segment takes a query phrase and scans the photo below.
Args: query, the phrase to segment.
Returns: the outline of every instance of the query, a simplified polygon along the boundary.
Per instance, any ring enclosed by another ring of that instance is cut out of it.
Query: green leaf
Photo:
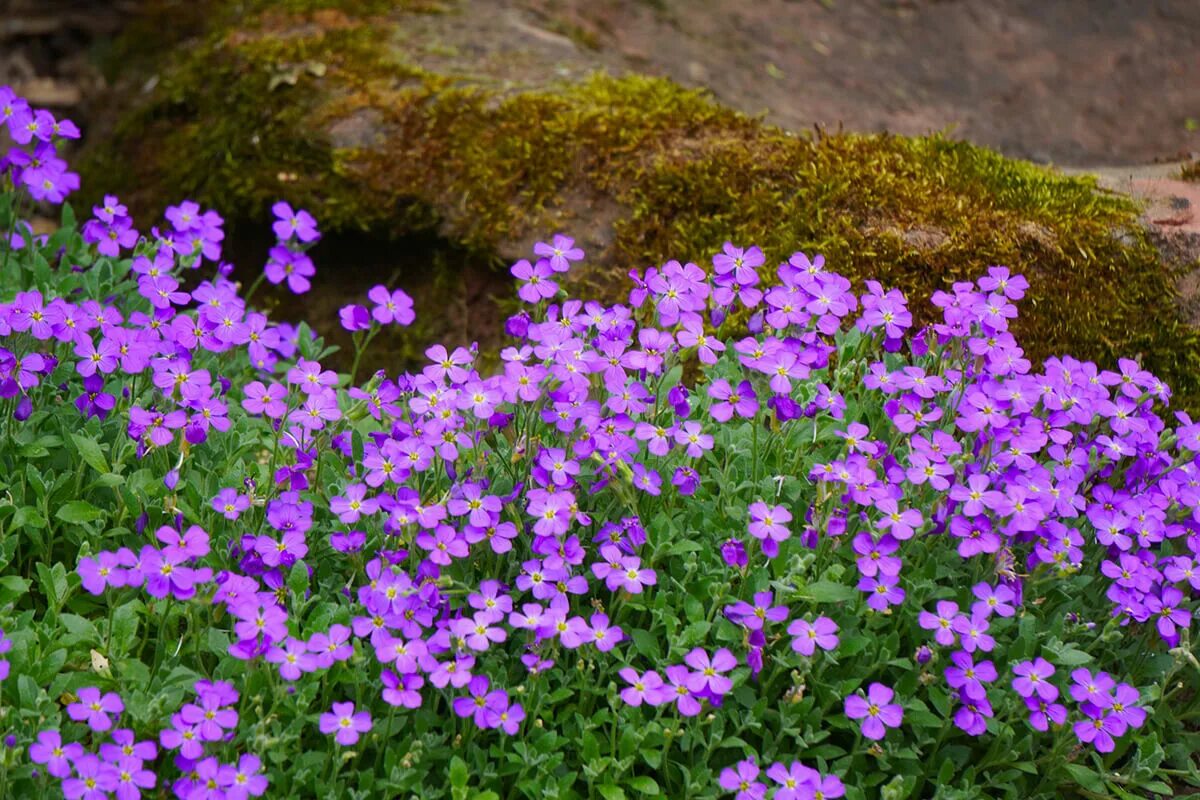
[[[91,645],[98,644],[100,638],[95,624],[86,618],[73,614],[64,614],[59,617],[61,622],[67,630],[69,634],[62,643],[83,643]]]
[[[692,552],[698,552],[703,550],[704,548],[700,543],[689,539],[681,539],[677,541],[666,551],[667,555],[677,556]]]
[[[14,575],[10,575],[0,578],[0,605],[5,605],[16,600],[27,592],[30,586],[30,582],[26,579],[22,577]]]
[[[18,695],[22,708],[29,709],[36,709],[41,690],[38,685],[31,676],[23,674],[18,676]]]
[[[1073,781],[1087,790],[1100,793],[1106,793],[1104,781],[1094,770],[1080,764],[1068,763],[1063,765]]]
[[[653,795],[661,793],[659,787],[653,778],[646,776],[638,776],[628,780],[628,786],[642,794]]]
[[[64,566],[60,563],[56,563],[52,567],[40,561],[36,566],[38,578],[38,584],[44,595],[53,609],[58,610],[66,599],[68,588],[67,574]]]
[[[104,515],[101,510],[86,501],[80,500],[73,500],[60,507],[55,515],[57,519],[70,524],[81,524],[94,521]]]
[[[625,800],[626,796],[624,792],[620,787],[613,784],[603,784],[597,788],[601,796],[606,800]]]
[[[295,596],[302,599],[309,584],[309,577],[307,565],[302,561],[297,561],[293,566],[289,574],[288,581],[288,587]]]
[[[23,506],[16,511],[13,518],[12,528],[31,528],[38,529],[45,528],[47,523],[45,519],[39,511],[34,506]]]
[[[454,756],[451,760],[449,768],[449,773],[450,785],[455,788],[463,789],[467,786],[468,778],[468,768],[466,763],[459,756]]]
[[[654,660],[658,658],[659,654],[658,640],[651,634],[647,631],[642,629],[636,629],[631,632],[631,637],[635,647],[639,653],[649,659]]]
[[[853,601],[858,595],[855,589],[849,585],[827,581],[818,581],[798,589],[798,597],[821,603],[836,603]]]
[[[1171,786],[1162,781],[1152,781],[1142,784],[1142,787],[1153,793],[1165,796],[1174,796],[1174,791]]]
[[[109,658],[116,658],[123,657],[131,651],[136,640],[139,623],[138,614],[139,603],[130,602],[115,609],[112,616],[112,626],[109,636]]]
[[[1071,647],[1065,647],[1062,651],[1057,654],[1056,660],[1061,664],[1065,666],[1076,666],[1088,663],[1094,660],[1091,655],[1081,650]]]
[[[81,434],[72,434],[71,438],[81,458],[86,463],[102,475],[111,471],[104,456],[102,448],[96,440]]]

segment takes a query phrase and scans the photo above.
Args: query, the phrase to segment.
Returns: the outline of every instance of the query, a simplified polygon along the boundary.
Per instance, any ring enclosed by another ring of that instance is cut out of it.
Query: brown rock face
[[[927,130],[930,108],[955,109],[948,97],[988,98],[1001,78],[989,73],[1009,55],[1030,97],[1011,92],[1007,104],[989,105],[979,138],[1015,136],[1033,151],[1054,137],[1033,119],[1056,104],[1077,119],[1101,118],[1067,98],[1051,101],[1038,88],[1063,71],[1017,45],[1062,33],[1061,59],[1083,51],[1061,11],[1038,17],[1045,4],[1000,3],[1012,13],[1002,18],[971,3],[855,4],[703,2],[605,2],[597,3],[461,0],[446,3],[327,0],[207,0],[197,12],[196,35],[166,50],[130,47],[132,70],[119,106],[128,109],[93,154],[86,186],[118,192],[134,207],[151,213],[187,194],[221,210],[235,229],[263,221],[272,202],[281,197],[313,210],[329,230],[362,231],[380,243],[365,282],[394,279],[431,285],[426,304],[433,309],[469,307],[452,329],[457,337],[479,335],[473,319],[498,320],[507,279],[485,280],[486,268],[527,255],[531,243],[559,230],[574,234],[590,253],[571,290],[616,299],[627,271],[674,258],[704,261],[727,240],[759,244],[775,259],[799,249],[824,252],[833,266],[853,278],[875,278],[906,290],[920,309],[933,291],[1005,263],[1035,279],[1018,331],[1036,358],[1063,351],[1103,361],[1138,353],[1177,384],[1200,380],[1200,347],[1177,307],[1175,266],[1165,263],[1138,221],[1138,206],[1117,194],[1097,194],[1092,179],[1065,177],[944,136],[916,137],[817,132],[800,136],[734,109],[766,110],[768,119],[793,125],[851,120],[832,101],[876,109],[905,130]],[[438,241],[476,266],[432,269],[395,237]],[[329,297],[352,301],[365,287],[348,276],[365,274],[317,255],[319,266],[338,274]],[[1181,36],[1152,26],[1137,46],[1174,53]],[[992,27],[1009,38],[958,63],[954,55]],[[1090,48],[1137,14],[1096,16]],[[647,73],[706,83],[736,108]],[[1059,153],[1097,154],[1091,140],[1068,135]]]

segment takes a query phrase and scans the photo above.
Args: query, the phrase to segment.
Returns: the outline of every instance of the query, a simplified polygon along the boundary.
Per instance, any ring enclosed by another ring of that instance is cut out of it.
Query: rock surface
[[[1051,35],[1036,25],[1034,4],[1004,0],[1007,16],[980,11],[974,3],[729,3],[633,2],[309,0],[160,0],[122,42],[114,125],[95,125],[85,187],[116,191],[136,209],[151,214],[187,194],[227,213],[234,231],[262,221],[271,202],[281,196],[313,209],[331,230],[362,231],[380,243],[367,271],[317,259],[335,278],[321,302],[349,301],[369,281],[433,282],[425,307],[468,308],[456,331],[466,338],[493,324],[503,308],[486,299],[508,279],[487,280],[486,262],[503,265],[555,230],[570,230],[588,250],[590,267],[578,276],[575,290],[614,297],[626,271],[673,258],[703,260],[727,238],[761,244],[774,259],[800,248],[825,252],[841,272],[900,285],[921,309],[930,292],[1002,262],[1035,276],[1020,332],[1040,356],[1065,351],[1102,360],[1139,353],[1171,379],[1199,381],[1197,337],[1178,311],[1173,264],[1164,264],[1128,200],[1095,190],[1094,181],[1060,176],[951,139],[816,133],[794,134],[646,73],[712,86],[719,97],[788,125],[843,120],[872,129],[865,117],[847,119],[831,100],[907,122],[893,127],[923,131],[956,107],[930,97],[988,97],[1001,79],[988,75],[1002,56],[1027,65],[1015,81],[1033,92],[986,110],[978,135],[995,119],[1032,154],[1053,136],[1036,137],[1040,84],[1067,75],[1060,67],[1035,70],[1014,43]],[[1059,11],[1046,18],[1062,28],[1063,60],[1103,41],[1138,15],[1127,9],[1077,24],[1096,29],[1080,43]],[[937,48],[937,38],[992,28],[1008,30],[1009,42],[956,64],[954,47]],[[1161,70],[1186,39],[1155,25],[1129,40]],[[445,263],[473,263],[467,270],[420,269],[421,252],[396,237],[415,236],[446,246]],[[1101,120],[1104,114],[1074,105],[1068,96],[1091,85],[1086,80],[1059,100],[1067,118]],[[1072,125],[1055,152],[1098,153]],[[1146,147],[1172,147],[1182,142],[1183,122]],[[782,30],[804,31],[811,48],[779,39]],[[899,88],[905,97],[888,104],[872,93]],[[1190,83],[1169,96],[1189,102]],[[1188,13],[1160,2],[1154,13]]]

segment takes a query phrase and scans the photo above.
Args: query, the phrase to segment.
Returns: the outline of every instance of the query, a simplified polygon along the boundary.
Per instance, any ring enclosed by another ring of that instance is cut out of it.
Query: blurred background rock
[[[272,198],[310,206],[330,234],[314,254],[322,280],[304,299],[274,293],[264,299],[282,316],[314,318],[320,330],[340,342],[335,310],[376,282],[400,281],[416,295],[423,326],[413,338],[492,339],[512,308],[506,264],[558,229],[577,235],[591,258],[571,289],[615,298],[625,272],[673,258],[702,260],[727,238],[761,244],[777,259],[796,249],[822,250],[840,272],[897,284],[918,297],[1001,262],[1030,273],[1035,285],[1019,328],[1034,356],[1067,351],[1109,362],[1118,355],[1141,355],[1186,392],[1200,391],[1200,281],[1194,268],[1200,249],[1197,185],[1181,179],[1200,143],[1200,3],[1193,0],[238,0],[0,0],[0,81],[84,127],[82,203],[113,189],[149,224],[166,204],[188,196],[215,207],[229,218],[228,253],[251,278],[266,256],[265,219]],[[398,338],[378,352],[376,367],[403,363],[415,353]]]

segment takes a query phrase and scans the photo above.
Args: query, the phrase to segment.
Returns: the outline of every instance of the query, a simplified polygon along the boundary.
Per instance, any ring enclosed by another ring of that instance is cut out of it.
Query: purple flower
[[[685,663],[695,671],[688,676],[687,685],[691,692],[699,694],[724,695],[732,689],[733,681],[724,674],[737,667],[737,660],[727,648],[720,648],[711,657],[703,648],[695,648],[685,656]]]
[[[1140,728],[1146,719],[1147,713],[1144,709],[1134,705],[1140,698],[1139,692],[1128,684],[1122,683],[1117,685],[1113,692],[1110,710],[1113,716],[1133,728]]]
[[[641,674],[631,668],[627,667],[620,670],[618,674],[629,686],[620,692],[621,699],[628,705],[638,707],[644,702],[652,706],[656,706],[671,699],[669,692],[664,687],[664,682],[657,672],[651,670]]]
[[[986,688],[984,684],[994,681],[998,675],[993,663],[989,660],[975,664],[969,652],[956,651],[950,655],[952,664],[945,669],[944,674],[950,687],[959,690],[964,697],[979,700],[986,700]]]
[[[415,319],[413,299],[405,292],[399,289],[389,291],[384,285],[376,285],[369,290],[368,297],[375,305],[371,311],[371,315],[379,324],[384,325],[392,323],[402,326],[409,326]]]
[[[788,633],[794,637],[792,641],[792,649],[796,652],[807,657],[811,657],[817,648],[827,651],[832,650],[837,647],[839,640],[837,636],[838,626],[834,621],[821,615],[811,625],[807,620],[799,619],[792,622],[788,629]]]
[[[1059,695],[1059,689],[1048,680],[1055,672],[1055,667],[1043,658],[1039,657],[1035,660],[1027,660],[1013,666],[1013,671],[1016,676],[1012,683],[1014,689],[1022,698],[1028,698],[1036,696],[1041,700],[1051,702],[1057,699]]]
[[[748,557],[743,542],[735,538],[730,538],[721,545],[721,552],[722,558],[728,566],[738,569],[744,569],[748,563]]]
[[[378,499],[366,497],[367,487],[362,484],[350,484],[344,489],[345,495],[334,496],[330,500],[330,511],[338,517],[344,524],[352,524],[356,522],[363,516],[371,516],[378,512],[380,506]]]
[[[662,478],[656,470],[648,468],[639,463],[634,462],[631,467],[633,475],[633,483],[634,487],[652,496],[659,496],[661,492]]]
[[[773,796],[773,800],[806,800],[810,797],[815,796],[813,785],[820,777],[818,772],[797,761],[785,767],[784,763],[774,763],[767,769],[767,774],[779,787]]]
[[[611,625],[609,617],[605,614],[597,612],[591,615],[586,629],[590,632],[588,637],[601,653],[610,651],[618,644],[625,639],[625,634],[620,627]]]
[[[382,698],[389,705],[411,709],[418,708],[423,701],[419,690],[424,684],[424,679],[419,673],[411,672],[398,675],[389,669],[384,669],[381,674],[381,682],[383,683]]]
[[[294,211],[288,202],[279,201],[272,206],[272,213],[277,217],[277,221],[273,224],[273,230],[279,242],[285,242],[294,237],[303,243],[310,243],[315,241],[320,237],[316,221],[310,213],[304,210]]]
[[[700,483],[700,478],[698,473],[694,468],[683,466],[677,467],[672,477],[672,483],[677,489],[678,493],[682,496],[692,496],[699,487]]]
[[[886,531],[896,539],[902,541],[909,539],[914,535],[916,529],[922,525],[924,520],[920,512],[914,509],[900,510],[896,501],[890,498],[881,499],[875,506],[881,513],[881,517],[877,525],[880,530]]]
[[[894,691],[881,683],[872,683],[868,688],[866,697],[856,694],[846,697],[844,704],[846,716],[851,719],[861,719],[862,734],[869,739],[878,740],[884,737],[888,728],[896,728],[901,724],[903,716],[903,708],[898,704],[891,702],[894,697]]]
[[[512,703],[506,692],[498,692],[500,697],[487,704],[486,709],[487,722],[486,727],[491,728],[498,728],[507,735],[514,735],[519,731],[520,725],[526,716],[523,706],[518,703]]]
[[[324,734],[335,734],[335,741],[341,746],[349,746],[358,742],[361,734],[370,731],[372,727],[372,721],[368,711],[355,712],[355,706],[353,702],[333,703],[331,711],[322,714],[319,719],[319,730]]]
[[[724,613],[731,621],[744,627],[749,630],[761,630],[767,622],[780,622],[786,620],[788,616],[788,610],[786,606],[773,606],[774,594],[769,591],[754,593],[753,604],[741,601],[728,605],[724,608]]]
[[[960,704],[954,716],[954,724],[970,736],[979,736],[986,732],[986,719],[993,717],[993,710],[985,695],[977,696],[970,695],[963,692],[959,696]]]
[[[179,711],[179,718],[183,724],[192,727],[200,741],[213,742],[222,740],[228,731],[233,731],[238,723],[238,714],[236,710],[224,707],[230,704],[227,698],[216,692],[203,692],[198,695],[196,703],[185,704]]]
[[[307,643],[309,651],[314,654],[317,668],[324,669],[330,668],[334,662],[349,660],[355,651],[350,641],[351,629],[344,625],[334,623],[327,633],[316,632],[310,637]]]
[[[975,616],[968,618],[962,615],[955,618],[953,625],[954,632],[958,634],[962,648],[969,653],[973,653],[977,649],[984,652],[990,652],[995,648],[995,639],[987,633],[991,626],[985,617]]]
[[[157,783],[157,776],[153,771],[144,768],[143,760],[137,757],[123,755],[110,761],[115,767],[117,778],[117,786],[114,792],[117,800],[138,800],[142,795],[142,791],[154,788]]]
[[[214,497],[211,504],[213,509],[230,521],[236,520],[240,515],[250,507],[250,498],[237,492],[236,488],[224,488]]]
[[[1181,606],[1184,599],[1182,591],[1172,586],[1166,585],[1161,590],[1160,595],[1148,594],[1144,600],[1151,615],[1157,616],[1157,628],[1160,635],[1167,644],[1173,647],[1177,646],[1179,641],[1178,629],[1190,627],[1192,617],[1191,612]]]
[[[100,551],[95,558],[85,557],[80,559],[77,569],[83,588],[92,595],[101,595],[109,585],[120,588],[128,584],[129,580],[127,569],[133,560],[132,553],[126,550],[116,552]]]
[[[306,293],[311,287],[310,279],[316,272],[312,261],[306,254],[293,251],[282,245],[278,245],[270,249],[268,261],[264,269],[266,279],[273,284],[280,284],[286,280],[289,288],[295,294]]]
[[[1002,617],[1012,617],[1015,613],[1014,603],[1015,594],[1011,588],[1002,584],[993,587],[986,583],[980,583],[973,587],[972,592],[978,599],[972,606],[972,615],[985,618],[994,613]]]
[[[1128,724],[1112,713],[1111,709],[1088,704],[1083,707],[1086,718],[1075,723],[1072,729],[1080,742],[1092,744],[1099,753],[1109,753],[1115,749],[1115,739],[1121,737],[1128,730]]]
[[[906,596],[905,590],[899,586],[899,577],[881,573],[875,577],[862,577],[857,584],[858,589],[868,594],[867,606],[876,611],[883,611],[892,605],[897,605],[903,602]]]
[[[489,702],[494,710],[499,703],[506,702],[506,697],[502,691],[490,692],[490,680],[484,675],[474,675],[467,684],[468,696],[455,698],[452,702],[452,707],[456,715],[462,718],[472,717],[478,728],[485,729],[491,726],[489,716]]]
[[[560,234],[556,234],[552,239],[552,243],[537,242],[533,249],[535,254],[546,260],[552,272],[565,272],[569,270],[571,262],[582,260],[585,254],[583,250],[574,246],[574,239]]]
[[[1113,701],[1111,691],[1115,686],[1115,682],[1106,672],[1098,671],[1094,676],[1087,668],[1078,668],[1071,673],[1072,685],[1069,689],[1071,695],[1079,704],[1088,704],[1100,708],[1107,708],[1111,706]]]
[[[306,641],[290,637],[281,645],[272,645],[268,650],[265,656],[267,662],[278,666],[280,677],[288,681],[298,680],[304,673],[311,672],[317,668],[317,658],[310,652]]]
[[[677,709],[682,716],[689,717],[698,715],[702,708],[701,703],[689,687],[691,680],[691,673],[685,665],[671,665],[666,668],[666,677],[669,684],[666,688],[667,696],[674,700]]]
[[[98,375],[91,375],[84,378],[83,383],[84,392],[76,398],[75,405],[78,411],[87,419],[94,417],[104,420],[116,405],[116,396],[103,392],[104,380]]]
[[[71,762],[76,776],[67,778],[62,782],[62,791],[66,800],[105,800],[118,787],[118,774],[115,767],[101,760],[96,756],[88,753]]]
[[[262,763],[258,756],[251,754],[243,754],[236,765],[222,765],[218,774],[218,783],[224,788],[225,800],[246,800],[250,796],[259,797],[265,793],[269,785],[267,777],[261,774]]]
[[[62,779],[71,774],[73,764],[78,762],[84,751],[82,745],[75,743],[63,744],[59,730],[46,730],[38,733],[36,741],[29,746],[30,759],[37,764],[45,765],[47,771],[51,776]]]
[[[741,418],[751,418],[755,416],[759,407],[756,395],[749,381],[741,381],[736,388],[731,387],[730,383],[724,379],[718,379],[711,384],[708,390],[709,397],[720,402],[713,404],[710,408],[710,413],[717,422],[726,422],[732,418],[735,413]]]
[[[768,787],[763,783],[757,780],[760,770],[754,759],[747,759],[739,762],[733,767],[727,767],[720,773],[719,784],[725,791],[736,792],[735,800],[763,800]]]
[[[284,386],[274,383],[264,386],[260,381],[253,381],[245,386],[246,399],[241,402],[244,409],[251,414],[264,414],[273,419],[281,419],[287,411],[287,405],[285,401],[287,390]]]
[[[558,284],[550,277],[555,273],[547,260],[543,259],[532,265],[528,260],[520,260],[510,268],[511,274],[523,282],[518,290],[518,296],[524,301],[531,304],[535,304],[545,299],[555,296],[558,292]]]
[[[959,616],[959,606],[954,602],[942,600],[936,603],[936,614],[922,610],[918,616],[918,623],[922,629],[935,631],[934,638],[937,643],[944,646],[952,646],[955,641],[954,622]]]
[[[1066,722],[1068,714],[1067,708],[1061,704],[1054,702],[1048,702],[1032,695],[1025,698],[1026,705],[1030,712],[1029,723],[1035,729],[1041,731],[1048,731],[1051,723],[1058,725],[1062,725]]]
[[[748,533],[761,541],[764,554],[771,558],[779,555],[779,543],[788,539],[791,533],[786,524],[792,520],[792,515],[784,506],[778,505],[771,507],[760,501],[749,506],[750,523],[748,527]]]
[[[852,545],[854,551],[859,557],[856,562],[857,568],[862,576],[873,577],[881,573],[886,575],[897,576],[902,566],[902,559],[890,555],[898,550],[899,542],[890,534],[884,534],[877,541],[870,533],[862,532],[855,536]]]
[[[340,309],[339,316],[342,327],[346,330],[353,333],[371,328],[372,322],[370,313],[364,306],[356,304],[348,304]]]
[[[93,731],[102,732],[109,730],[113,723],[112,717],[120,714],[124,709],[124,704],[116,693],[110,692],[102,694],[98,688],[86,687],[79,690],[77,702],[68,705],[67,712],[71,719],[77,722],[85,722]]]

